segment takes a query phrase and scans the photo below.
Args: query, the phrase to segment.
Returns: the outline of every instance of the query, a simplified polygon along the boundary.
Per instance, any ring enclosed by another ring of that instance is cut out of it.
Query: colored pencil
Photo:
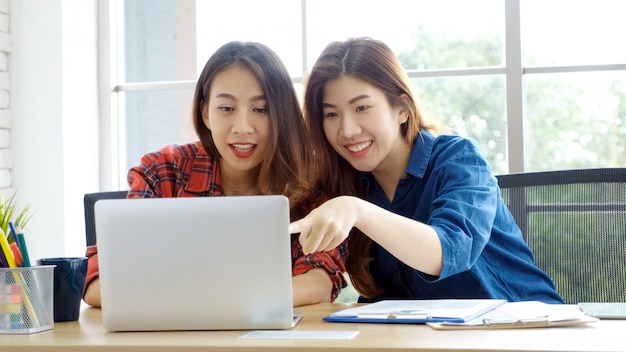
[[[19,225],[16,225],[14,229],[18,231],[13,233],[16,237],[16,242],[20,251],[22,258],[24,267],[30,267],[31,265],[26,244],[24,237],[24,235]]]

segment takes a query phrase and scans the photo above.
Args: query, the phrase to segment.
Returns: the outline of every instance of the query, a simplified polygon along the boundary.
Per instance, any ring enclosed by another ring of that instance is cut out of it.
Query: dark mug
[[[88,260],[87,257],[57,257],[55,258],[44,258],[37,260],[37,265],[55,265],[54,272],[53,290],[54,294],[54,322],[77,321],[79,317],[81,302],[85,287]]]

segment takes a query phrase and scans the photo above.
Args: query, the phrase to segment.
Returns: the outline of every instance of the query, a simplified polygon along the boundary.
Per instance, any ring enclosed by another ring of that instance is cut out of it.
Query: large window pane
[[[575,1],[567,0],[550,0],[546,1],[532,0],[520,1],[521,12],[522,42],[525,55],[524,62],[525,66],[578,65],[624,63],[626,59],[626,45],[621,44],[624,40],[624,13],[626,13],[626,1],[616,0]]]
[[[533,75],[527,76],[527,109],[526,118],[527,139],[525,144],[527,149],[527,170],[534,171],[574,168],[615,167],[626,165],[626,99],[626,72],[588,72],[579,73]]]
[[[141,82],[187,80],[195,80],[206,62],[216,49],[227,42],[235,40],[248,41],[257,41],[267,45],[279,54],[294,77],[302,77],[302,58],[301,5],[300,1],[284,0],[275,0],[262,2],[255,0],[233,0],[224,2],[185,0],[124,0],[124,35],[119,39],[123,46],[124,65],[120,66],[120,82]]]
[[[187,80],[196,79],[195,38],[195,0],[125,0],[124,5],[124,37],[119,39],[123,42],[123,63],[119,68],[118,79],[122,82],[141,82]]]
[[[327,44],[335,40],[341,40],[355,36],[368,36],[385,41],[395,52],[414,51],[416,60],[413,69],[489,66],[493,64],[492,56],[497,58],[496,65],[501,65],[503,60],[504,16],[504,2],[500,0],[478,0],[474,1],[454,0],[435,1],[427,0],[414,1],[398,0],[375,1],[371,0],[316,0],[307,2],[307,59],[310,67]],[[478,46],[472,45],[477,39],[486,45]],[[456,58],[452,63],[450,57]]]
[[[193,99],[193,89],[171,91],[170,90],[146,92],[135,92],[121,93],[121,100],[125,108],[125,113],[122,117],[121,122],[122,131],[120,144],[123,149],[125,145],[125,150],[120,150],[120,178],[121,188],[127,188],[126,179],[126,174],[129,168],[138,164],[142,155],[155,150],[169,143],[184,143],[198,139],[193,128],[191,112]]]
[[[505,83],[503,76],[485,76],[483,77],[461,77],[413,80],[414,88],[420,99],[425,114],[432,117],[453,129],[455,133],[472,139],[477,142],[483,154],[487,159],[495,174],[507,173],[508,169],[506,126]]]
[[[228,1],[198,1],[196,5],[197,9],[197,38],[198,72],[201,71],[206,61],[221,45],[233,40],[261,42],[275,51],[286,65],[292,77],[301,77],[303,72],[302,59],[301,2],[292,0],[270,0],[266,1],[250,0],[230,0]]]

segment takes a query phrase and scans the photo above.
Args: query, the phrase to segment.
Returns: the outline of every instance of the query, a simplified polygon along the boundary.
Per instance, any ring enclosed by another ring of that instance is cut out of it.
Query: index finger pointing
[[[300,222],[301,221],[296,221],[289,224],[289,233],[292,234],[299,233],[303,231],[304,227]]]

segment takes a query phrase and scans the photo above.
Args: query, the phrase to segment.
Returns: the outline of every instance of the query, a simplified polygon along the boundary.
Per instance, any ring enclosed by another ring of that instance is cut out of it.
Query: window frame
[[[123,35],[124,31],[122,18],[123,0],[108,0],[99,2],[99,95],[101,120],[100,125],[100,189],[123,189],[125,185],[125,170],[120,170],[120,165],[125,165],[123,158],[125,147],[123,136],[124,117],[122,112],[123,100],[120,93],[145,91],[191,89],[195,88],[196,80],[127,83],[122,80],[123,74],[119,48],[123,47]],[[520,0],[504,0],[505,38],[505,66],[470,68],[414,70],[407,71],[410,78],[443,78],[461,76],[503,75],[506,82],[506,101],[507,147],[508,173],[524,172],[527,154],[525,146],[526,135],[525,124],[525,77],[534,74],[567,73],[571,72],[626,71],[626,64],[612,64],[561,66],[540,66],[524,67],[523,62],[521,32]],[[307,27],[306,0],[301,0],[302,29],[302,72],[306,72],[307,64]],[[302,83],[302,77],[292,77],[294,84]]]

